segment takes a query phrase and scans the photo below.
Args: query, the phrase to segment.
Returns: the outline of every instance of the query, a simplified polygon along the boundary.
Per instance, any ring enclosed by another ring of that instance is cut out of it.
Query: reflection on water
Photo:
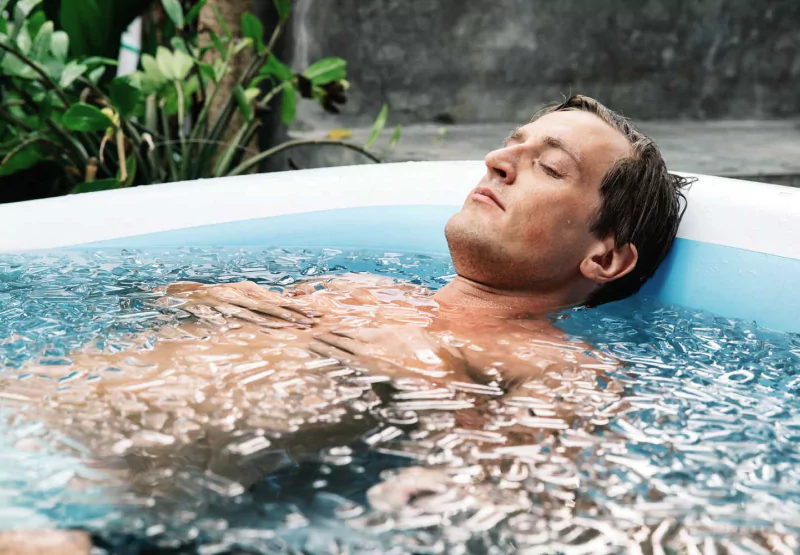
[[[106,252],[0,257],[0,359],[5,369],[0,376],[0,528],[76,527],[97,533],[97,545],[112,552],[123,542],[167,549],[190,546],[205,554],[241,551],[269,553],[618,553],[792,553],[800,549],[800,338],[693,311],[638,300],[560,315],[556,322],[565,335],[534,319],[507,319],[437,309],[430,292],[451,278],[452,269],[446,259],[393,253],[279,250],[188,249],[150,253]],[[294,322],[273,306],[239,310],[235,297],[159,288],[175,281],[234,282],[246,279],[294,296]],[[402,284],[381,281],[314,283],[315,277],[359,270],[406,279]],[[352,338],[368,339],[369,353],[361,353]],[[459,353],[467,353],[471,364],[461,365]]]

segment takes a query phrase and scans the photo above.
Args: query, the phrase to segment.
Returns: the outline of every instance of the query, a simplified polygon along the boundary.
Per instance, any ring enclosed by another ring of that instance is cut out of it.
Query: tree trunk
[[[241,36],[241,19],[243,14],[247,12],[254,14],[262,21],[265,31],[264,42],[268,41],[278,23],[278,15],[272,0],[213,0],[218,7],[221,15],[235,36]],[[280,111],[280,94],[270,103],[268,112],[259,116],[262,120],[262,127],[256,137],[248,146],[248,155],[269,148],[286,140],[286,131],[281,122]],[[251,54],[246,51],[239,54],[231,65],[231,72],[218,86],[220,90],[209,109],[210,121],[216,121],[226,103],[233,93],[233,88],[252,58]],[[201,11],[199,17],[199,28],[212,30],[222,37],[223,32],[212,8],[212,2],[208,2]],[[287,63],[291,41],[289,37],[291,25],[287,25],[282,36],[275,46],[274,55]],[[229,142],[244,123],[238,111],[220,139],[225,142]],[[285,160],[268,160],[261,164],[259,170],[263,172],[289,169]],[[207,44],[209,40],[207,35],[203,34],[200,39]]]

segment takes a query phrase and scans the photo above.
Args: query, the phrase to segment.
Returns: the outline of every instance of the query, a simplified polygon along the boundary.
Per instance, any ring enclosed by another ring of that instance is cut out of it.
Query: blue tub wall
[[[23,251],[66,247],[95,248],[146,248],[180,246],[245,246],[320,247],[447,253],[443,227],[486,170],[481,162],[429,162],[345,167],[180,183],[81,195],[0,206],[0,251]],[[701,175],[688,194],[689,205],[671,255],[653,279],[645,287],[642,293],[670,303],[709,310],[723,316],[757,321],[761,326],[800,333],[800,190]]]

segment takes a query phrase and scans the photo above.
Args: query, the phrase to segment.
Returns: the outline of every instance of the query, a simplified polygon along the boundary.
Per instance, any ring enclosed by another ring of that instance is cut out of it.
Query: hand
[[[260,286],[252,282],[241,282],[229,284],[207,285],[191,282],[179,282],[166,287],[167,295],[187,301],[180,308],[209,323],[216,325],[227,325],[227,318],[236,318],[262,326],[271,328],[294,327],[305,327],[313,325],[320,313],[312,309],[310,300],[289,298]]]
[[[463,356],[454,348],[438,340],[422,327],[411,325],[385,325],[378,328],[347,328],[334,330],[329,333],[321,333],[314,336],[315,340],[309,344],[309,349],[323,356],[335,358],[344,364],[356,365],[383,372],[390,372],[404,370],[434,378],[441,378],[465,366],[466,362]]]

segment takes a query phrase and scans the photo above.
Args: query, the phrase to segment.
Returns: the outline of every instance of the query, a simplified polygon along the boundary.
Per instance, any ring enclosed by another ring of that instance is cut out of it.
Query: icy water
[[[64,252],[0,257],[0,529],[60,527],[92,531],[97,552],[280,553],[796,553],[800,546],[800,337],[700,312],[638,299],[592,310],[573,310],[552,319],[565,334],[559,338],[537,321],[490,322],[475,326],[464,315],[439,316],[429,296],[453,277],[449,259],[403,253],[261,249],[184,249],[153,252]],[[313,337],[321,325],[290,325],[272,315],[210,311],[160,287],[178,281],[217,283],[251,280],[283,294],[321,275],[364,272],[406,280],[347,289],[307,287],[308,310],[330,307],[337,327],[380,329],[384,325],[424,328],[440,341],[479,360],[482,371],[443,375],[424,348],[414,364],[369,364]]]

